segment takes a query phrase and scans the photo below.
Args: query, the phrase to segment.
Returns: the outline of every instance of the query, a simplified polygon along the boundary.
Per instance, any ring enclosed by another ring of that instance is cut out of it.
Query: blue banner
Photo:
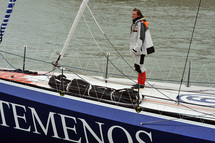
[[[11,14],[13,10],[13,8],[15,5],[16,0],[9,0],[8,8],[7,8],[4,19],[3,18],[3,23],[1,24],[0,31],[0,44],[2,42],[3,36],[7,25]]]

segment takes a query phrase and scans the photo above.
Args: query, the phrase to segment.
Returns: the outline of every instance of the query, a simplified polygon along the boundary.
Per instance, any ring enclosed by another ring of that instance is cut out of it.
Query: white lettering
[[[48,128],[51,120],[52,129],[53,129],[54,136],[51,137],[60,138],[58,135],[55,122],[54,115],[57,113],[49,112],[49,115],[47,121],[46,127],[45,128],[39,117],[37,113],[34,108],[30,107],[29,108],[31,111],[34,125],[34,129],[35,129],[34,133],[38,134],[42,134],[38,132],[37,127],[35,120],[36,120],[45,134],[46,136],[48,132]]]
[[[128,141],[128,143],[133,143],[133,141],[130,135],[127,131],[127,130],[120,126],[111,126],[113,127],[109,128],[108,133],[108,139],[110,143],[114,143],[112,133],[115,128],[119,128],[119,129],[123,130],[127,137]]]
[[[80,137],[78,141],[70,139],[68,133],[67,129],[68,130],[69,129],[74,131],[76,135],[77,133],[75,126],[73,128],[69,127],[67,127],[65,118],[69,118],[74,120],[75,124],[77,124],[76,119],[75,117],[65,115],[61,114],[59,114],[61,117],[63,128],[64,133],[65,137],[66,138],[62,138],[65,140],[74,142],[81,143],[81,139]]]
[[[23,116],[18,116],[16,108],[18,107],[22,108],[26,113],[26,109],[25,106],[13,103],[11,103],[14,116],[15,123],[15,127],[14,128],[21,130],[30,132],[30,125],[28,129],[21,128],[19,124],[19,119],[18,121],[19,118],[24,120],[26,123],[26,118],[24,113],[23,112]]]
[[[1,101],[0,99],[0,110],[2,123],[1,125],[4,126],[9,127],[6,123],[4,111],[3,107],[3,103],[7,105],[9,108],[9,103],[4,101]]]
[[[100,125],[99,126],[99,127],[101,139],[100,139],[90,127],[84,119],[78,118],[78,119],[82,121],[83,125],[83,127],[86,139],[86,142],[89,143],[87,135],[86,128],[93,136],[93,138],[94,136],[96,140],[100,143],[104,143],[103,133],[102,130],[102,126],[104,123],[95,122]]]
[[[149,133],[145,131],[141,130],[137,132],[136,133],[136,138],[139,143],[146,143],[142,140],[141,140],[140,136],[139,138],[140,133],[144,133],[145,134],[149,137],[151,142],[152,142],[152,136],[151,132]]]
[[[135,138],[132,139],[133,133],[131,138],[131,134],[124,128],[120,126],[116,125],[109,128],[104,126],[106,123],[95,122],[97,126],[96,130],[95,127],[92,129],[85,119],[75,117],[57,113],[52,112],[48,112],[48,116],[43,115],[47,122],[42,122],[35,108],[8,102],[0,100],[0,121],[1,121],[0,125],[3,126],[8,127],[12,125],[14,129],[22,130],[23,131],[32,132],[36,134],[40,134],[43,132],[47,137],[50,129],[52,129],[52,137],[72,142],[79,143],[83,142],[82,136],[79,135],[77,131],[81,131],[83,126],[83,132],[79,133],[82,135],[84,131],[83,139],[85,136],[86,143],[93,142],[88,139],[92,137],[99,143],[104,143],[104,138],[108,140],[110,143],[114,143],[114,137],[125,135],[128,143],[133,143],[133,139],[134,140],[140,143],[146,143],[147,140],[153,142],[152,137],[152,132],[147,132],[143,130],[136,131]],[[8,117],[10,117],[11,112],[8,113],[6,109],[12,110],[14,121],[13,123],[7,121]],[[58,130],[63,129],[64,137],[58,137]],[[61,119],[61,124],[56,124],[56,119]],[[27,119],[31,119],[33,121],[28,121]],[[103,129],[104,131],[105,136],[103,136]],[[31,110],[31,113],[26,113]],[[42,116],[42,111],[40,115]],[[120,129],[120,133],[118,132]],[[77,122],[78,119],[78,124]],[[31,124],[28,123],[33,123]],[[143,136],[144,133],[144,138]]]

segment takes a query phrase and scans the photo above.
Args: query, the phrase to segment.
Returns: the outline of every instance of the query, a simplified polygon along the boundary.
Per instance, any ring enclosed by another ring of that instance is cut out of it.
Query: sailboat
[[[59,69],[61,72],[53,74],[52,72],[29,71],[25,69],[23,63],[23,69],[12,69],[2,68],[0,71],[0,142],[27,142],[36,143],[41,142],[64,143],[62,142],[89,143],[108,143],[106,142],[115,143],[154,143],[169,142],[210,143],[215,142],[215,113],[215,108],[213,102],[215,94],[215,88],[195,86],[187,87],[181,84],[180,94],[178,94],[178,84],[157,82],[147,82],[144,89],[133,89],[131,85],[135,84],[132,80],[124,78],[107,78],[96,76],[80,75],[60,63],[68,47],[71,38],[85,9],[88,5],[89,0],[83,0],[63,48],[59,56],[56,61],[52,63],[53,67],[52,71]],[[1,27],[1,42],[8,20],[16,1],[10,0],[4,21]],[[64,73],[65,69],[72,73]],[[107,61],[110,62],[107,55]]]

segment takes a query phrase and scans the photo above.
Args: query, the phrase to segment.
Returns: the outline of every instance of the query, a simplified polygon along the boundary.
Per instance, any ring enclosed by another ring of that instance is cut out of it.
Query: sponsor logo
[[[180,101],[192,103],[197,103],[203,105],[211,106],[215,107],[215,97],[210,95],[196,94],[183,94],[185,95],[180,95],[179,98]]]
[[[55,112],[48,111],[48,113],[40,110],[37,111],[36,108],[19,104],[14,103],[0,100],[0,126],[2,126],[22,131],[29,132],[35,134],[48,136],[52,138],[56,138],[62,140],[78,143],[85,142],[90,142],[90,138],[95,138],[93,139],[100,143],[104,143],[106,139],[109,143],[114,143],[114,137],[116,133],[120,132],[126,139],[128,143],[138,142],[143,143],[147,142],[145,140],[152,142],[152,133],[142,130],[138,130],[131,133],[131,131],[119,125],[105,125],[109,123],[97,122],[98,121],[93,122],[83,118],[76,117]],[[81,131],[83,133],[78,133]]]

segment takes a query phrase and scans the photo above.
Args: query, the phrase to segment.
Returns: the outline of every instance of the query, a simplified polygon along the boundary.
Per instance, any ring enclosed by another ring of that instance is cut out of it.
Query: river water
[[[198,8],[199,0],[90,0],[89,6],[102,29],[116,49],[120,52],[120,56],[104,36],[94,21],[88,9],[84,12],[84,16],[100,47],[98,48],[91,35],[84,19],[82,18],[71,41],[65,56],[59,63],[72,67],[76,67],[75,72],[87,74],[104,76],[104,73],[99,73],[80,70],[79,68],[101,72],[105,72],[106,62],[103,53],[110,53],[110,59],[115,66],[123,73],[130,76],[137,76],[127,63],[133,67],[132,57],[129,53],[129,37],[131,21],[131,14],[134,7],[139,8],[148,21],[156,52],[146,57],[145,62],[147,78],[153,80],[153,79],[172,80],[180,81],[183,71]],[[27,44],[27,57],[51,63],[56,60],[64,44],[71,26],[81,3],[81,0],[38,0],[34,1],[24,0],[17,0],[16,4],[7,27],[2,44],[0,46],[0,50],[23,56],[23,46]],[[191,64],[191,82],[210,82],[203,86],[214,86],[215,80],[215,39],[215,0],[203,0],[201,5],[188,60]],[[50,64],[26,59],[26,69],[49,71],[53,66]],[[23,59],[14,55],[10,55],[4,52],[0,52],[15,68],[22,68],[22,63]],[[0,20],[2,21],[8,4],[8,0],[0,0]],[[113,67],[109,62],[109,73],[122,74]],[[0,57],[1,60],[0,67],[12,67]],[[187,78],[188,68],[186,68],[184,80]],[[126,63],[121,57],[122,56],[128,62]]]

